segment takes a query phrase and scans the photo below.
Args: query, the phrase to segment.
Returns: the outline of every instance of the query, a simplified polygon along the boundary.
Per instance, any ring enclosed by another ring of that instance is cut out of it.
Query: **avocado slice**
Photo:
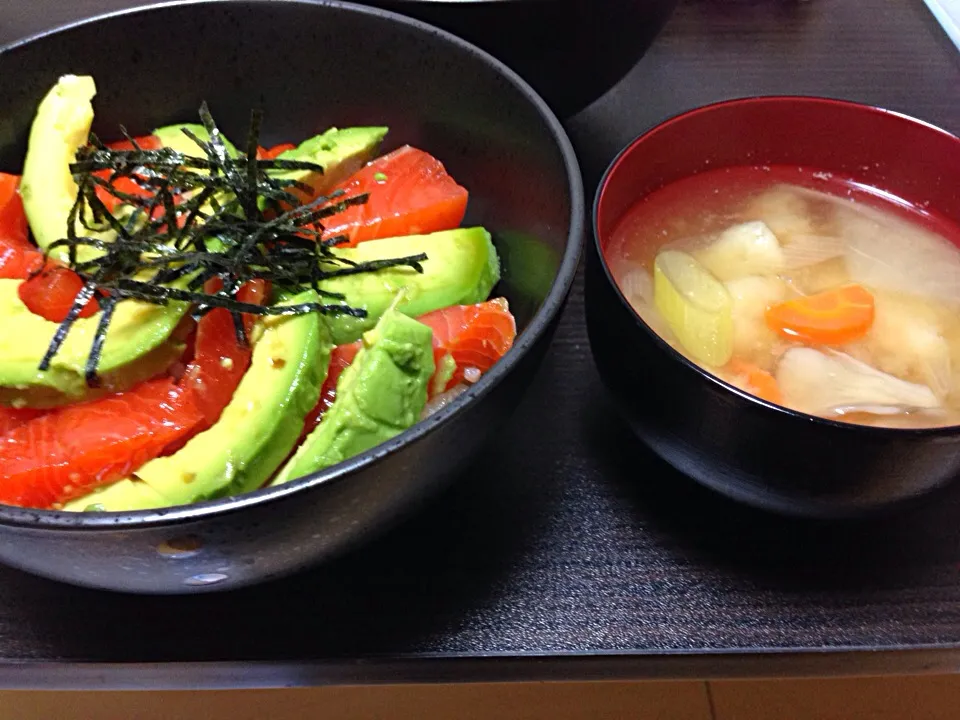
[[[320,282],[320,289],[330,292],[343,294],[346,305],[365,309],[368,314],[365,318],[337,315],[325,316],[336,345],[357,341],[363,333],[372,328],[403,289],[404,295],[397,307],[403,313],[414,317],[455,304],[473,304],[487,299],[500,277],[499,260],[489,233],[480,227],[443,231],[425,235],[400,237],[363,242],[352,248],[335,249],[334,253],[355,263],[427,253],[422,275],[409,267],[388,268],[375,272],[343,276]]]
[[[328,367],[332,343],[319,315],[311,313],[306,315],[266,318],[263,322],[263,331],[254,348],[250,366],[217,423],[209,429],[195,436],[176,453],[150,461],[138,469],[132,477],[72,501],[64,509],[81,511],[89,507],[107,511],[131,510],[185,504],[254,490],[267,481],[293,449],[301,431],[306,414],[315,406]],[[317,302],[316,293],[309,291],[289,299],[290,304]]]
[[[432,344],[432,330],[426,326],[391,307],[383,315],[374,329],[363,335],[363,346],[352,363],[343,373],[338,383],[336,398],[318,426],[308,437],[271,484],[278,485],[338,463],[390,439],[416,423],[420,418],[427,400],[427,386],[435,368]]]
[[[40,103],[31,127],[20,186],[24,209],[30,228],[39,247],[45,250],[51,243],[66,237],[70,213],[77,197],[78,186],[69,170],[78,149],[87,143],[94,114],[91,101],[97,92],[93,77],[66,75],[61,77]],[[98,253],[92,247],[78,247],[78,258],[84,260]],[[95,234],[83,228],[81,233],[108,239],[116,237],[109,228]],[[60,247],[50,252],[52,257],[64,261],[68,258],[68,248]]]
[[[21,407],[49,407],[88,398],[91,394],[84,377],[85,366],[102,313],[76,320],[48,370],[40,372],[38,367],[60,325],[31,312],[20,299],[18,290],[21,280],[1,279],[0,284],[0,316],[3,330],[0,334],[0,403]],[[172,302],[164,306],[130,299],[119,302],[107,331],[97,370],[106,389],[124,389],[170,365],[182,351],[182,346],[167,340],[190,306],[186,303]]]
[[[286,151],[277,156],[278,160],[302,161],[315,163],[323,167],[323,172],[319,173],[308,170],[276,171],[269,174],[278,179],[292,179],[310,186],[316,195],[325,194],[373,158],[388,131],[387,127],[353,127],[342,129],[332,128],[303,142],[297,147]]]
[[[206,142],[210,141],[210,134],[202,124],[183,124],[166,126],[156,129],[152,133],[160,142],[163,146],[184,154],[199,157],[205,157],[204,151],[187,135],[183,131],[188,130],[201,140]],[[224,144],[228,153],[232,157],[237,157],[238,153],[237,148],[221,133],[220,137]]]
[[[148,484],[138,479],[125,478],[65,504],[62,509],[67,512],[118,511],[129,511],[159,508],[171,505],[165,498]]]

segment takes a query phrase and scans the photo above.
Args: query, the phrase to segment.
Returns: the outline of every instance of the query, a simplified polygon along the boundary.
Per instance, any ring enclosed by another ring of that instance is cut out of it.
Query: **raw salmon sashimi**
[[[16,408],[5,406],[0,406],[0,436],[4,435],[17,427],[25,423],[49,412],[48,410],[44,410],[29,408]]]
[[[8,245],[25,248],[30,248],[28,237],[28,225],[21,198],[18,191],[20,176],[0,172],[0,242],[4,247]],[[0,264],[2,264],[2,251],[0,251]]]
[[[179,384],[193,393],[197,404],[205,418],[197,431],[208,429],[218,420],[222,412],[233,396],[251,361],[252,351],[250,344],[242,345],[237,340],[232,314],[226,308],[215,308],[202,317],[197,324],[192,344],[192,357]],[[237,292],[237,301],[262,305],[269,293],[269,285],[263,278],[246,282]],[[244,329],[248,339],[254,323],[254,316],[242,313]],[[212,294],[223,288],[220,280],[208,281],[206,291]]]
[[[432,328],[435,359],[439,372],[443,372],[443,356],[450,355],[456,363],[456,368],[446,385],[437,392],[443,392],[464,381],[464,372],[470,369],[486,372],[511,348],[516,335],[516,324],[505,298],[496,298],[479,304],[452,306],[423,315],[417,319]],[[433,380],[430,389],[435,390]]]
[[[191,432],[204,418],[191,392],[176,387],[170,377],[145,382],[129,391],[61,408],[23,423],[0,438],[0,503],[40,508],[47,508],[85,494],[97,487],[122,478],[149,460],[159,456],[173,443]]]
[[[83,285],[82,279],[75,272],[45,257],[28,239],[27,220],[18,190],[20,176],[0,173],[0,279],[24,279],[18,290],[19,297],[30,311],[53,322],[60,322],[66,317]],[[84,307],[79,316],[88,317],[94,314],[99,308],[96,298],[91,298]]]
[[[124,176],[115,178],[112,184],[115,190],[131,195],[142,196],[148,196],[149,192],[142,188],[132,177]],[[97,186],[95,190],[98,197],[104,204],[110,212],[114,212],[121,201],[120,199],[101,186]],[[162,143],[156,136],[148,135],[134,138],[134,140],[141,150],[156,150],[162,147]],[[135,150],[132,141],[124,140],[107,144],[108,148],[115,150]],[[104,170],[93,173],[104,180],[110,179],[111,170]]]
[[[29,242],[27,220],[22,201],[18,191],[20,176],[0,172],[0,278],[6,279],[10,278],[18,279],[27,277],[30,271],[39,269],[43,261],[42,254]]]
[[[433,342],[436,370],[428,385],[428,393],[432,397],[451,388],[465,380],[464,372],[473,369],[482,374],[491,368],[512,346],[516,333],[516,324],[505,298],[498,298],[478,304],[451,306],[416,318],[433,329]],[[325,410],[331,406],[336,396],[336,388],[340,375],[352,362],[361,347],[362,341],[335,347],[332,352],[329,368],[318,403],[305,420],[304,436],[317,426]],[[444,356],[450,356],[457,365],[444,383],[444,373],[449,371],[449,363],[444,361]]]
[[[331,354],[327,375],[322,386],[318,402],[305,418],[304,426],[299,443],[318,425],[323,414],[335,401],[337,383],[341,374],[353,361],[361,346],[361,340],[353,343],[334,347]]]
[[[425,152],[410,146],[404,146],[371,162],[334,189],[346,191],[348,197],[370,193],[366,203],[349,207],[324,221],[324,238],[346,235],[350,240],[344,246],[351,246],[363,241],[398,236],[422,234],[457,228],[464,218],[469,193],[449,175],[440,161]]]

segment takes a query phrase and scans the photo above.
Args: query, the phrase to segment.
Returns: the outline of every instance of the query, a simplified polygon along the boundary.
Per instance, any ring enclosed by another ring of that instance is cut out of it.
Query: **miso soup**
[[[668,185],[642,199],[628,212],[613,234],[604,254],[620,289],[643,320],[678,352],[723,380],[766,401],[820,417],[863,424],[909,428],[960,425],[960,229],[936,213],[855,181],[805,168],[772,166],[728,168],[704,172]]]

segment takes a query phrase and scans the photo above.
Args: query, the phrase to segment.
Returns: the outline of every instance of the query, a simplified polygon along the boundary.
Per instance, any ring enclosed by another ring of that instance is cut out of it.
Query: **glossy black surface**
[[[744,508],[696,485],[643,448],[614,415],[590,356],[579,282],[557,328],[554,343],[523,401],[478,463],[430,507],[379,541],[334,563],[275,583],[223,595],[172,598],[132,597],[73,588],[0,567],[0,685],[178,687],[548,678],[691,677],[950,671],[960,665],[960,488],[953,487],[891,517],[839,524],[795,521]],[[614,155],[642,130],[681,111],[718,100],[761,92],[822,94],[891,107],[960,132],[960,56],[919,0],[810,0],[685,0],[641,62],[609,93],[568,124],[590,192]],[[0,6],[0,32],[33,31],[69,14],[115,6],[123,0],[37,0]]]
[[[370,0],[366,3],[394,10],[444,28],[492,53],[523,76],[561,117],[579,111],[614,86],[642,56],[677,4],[676,0]]]
[[[322,473],[275,488],[215,502],[150,512],[93,514],[43,512],[0,507],[0,560],[45,576],[92,587],[143,593],[187,593],[230,589],[281,576],[349,549],[378,533],[458,474],[518,403],[543,356],[576,271],[583,231],[583,196],[576,159],[559,123],[537,96],[502,65],[450,35],[376,9],[295,2],[212,2],[167,6],[115,15],[16,45],[0,53],[0,168],[19,169],[36,104],[62,73],[91,74],[98,84],[94,130],[101,138],[119,137],[120,122],[135,136],[173,122],[190,120],[205,99],[227,137],[243,138],[252,105],[264,108],[264,144],[308,137],[330,126],[387,125],[392,129],[383,151],[407,143],[429,150],[471,192],[466,223],[486,226],[493,234],[502,260],[502,279],[495,292],[508,298],[520,331],[514,347],[484,378],[449,406],[389,442]],[[287,52],[258,38],[261,27],[285,41]]]

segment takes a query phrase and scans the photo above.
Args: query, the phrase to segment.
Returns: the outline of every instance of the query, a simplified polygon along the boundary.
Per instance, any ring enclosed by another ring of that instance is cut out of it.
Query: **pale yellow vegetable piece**
[[[804,235],[814,233],[814,228],[807,200],[799,188],[787,185],[777,185],[753,198],[744,209],[743,216],[755,220],[763,221],[778,238],[785,243],[789,243],[794,235]]]
[[[783,251],[777,238],[765,223],[757,221],[753,221],[732,226],[723,231],[713,243],[695,253],[697,259],[712,273],[723,282],[753,275],[774,275],[784,270],[785,262]]]
[[[863,344],[879,370],[910,380],[928,385],[941,399],[947,396],[953,384],[951,350],[945,335],[944,326],[949,317],[934,301],[922,297],[875,291],[875,321]]]
[[[732,300],[733,338],[733,349],[737,356],[756,364],[765,370],[771,370],[774,360],[773,351],[781,342],[779,337],[766,323],[765,314],[768,308],[787,299],[787,286],[783,281],[775,277],[754,276],[728,281],[726,286]]]
[[[690,254],[674,250],[662,251],[657,257],[654,268],[654,291],[655,305],[682,345],[692,358],[711,367],[718,367],[728,363],[733,351],[732,300],[725,286]]]

